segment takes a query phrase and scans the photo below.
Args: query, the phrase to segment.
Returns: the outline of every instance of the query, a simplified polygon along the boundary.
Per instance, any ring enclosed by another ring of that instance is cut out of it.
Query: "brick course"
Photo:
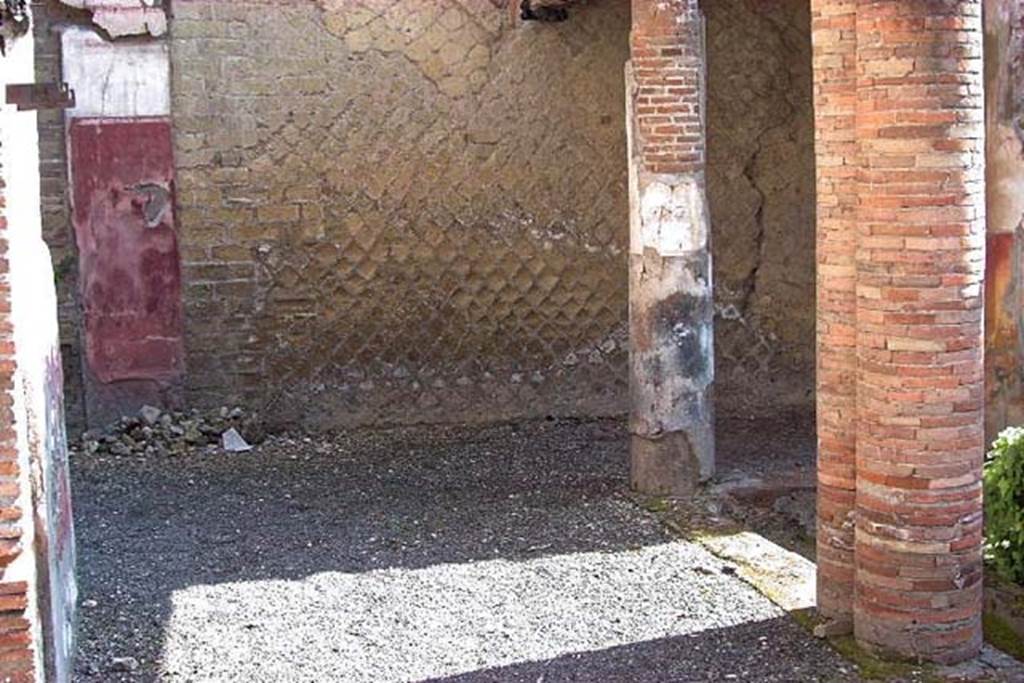
[[[639,160],[645,171],[657,174],[703,172],[706,159],[703,106],[703,71],[704,67],[703,18],[696,2],[688,0],[672,0],[659,2],[633,0],[633,28],[631,42],[631,64],[636,86],[633,111],[635,132],[644,143],[638,146]]]
[[[856,196],[855,183],[857,149],[854,117],[856,97],[856,0],[815,0],[812,4],[816,152],[817,158],[817,405],[818,477],[817,504],[819,524],[817,537],[818,607],[823,617],[834,621],[841,630],[852,626],[854,566],[853,558],[854,532],[856,369],[855,269],[856,249]]]
[[[859,151],[857,182],[857,494],[855,631],[860,642],[872,648],[934,661],[953,662],[975,655],[981,646],[981,468],[984,450],[983,304],[982,291],[985,257],[981,1],[880,0],[857,3],[857,136]]]

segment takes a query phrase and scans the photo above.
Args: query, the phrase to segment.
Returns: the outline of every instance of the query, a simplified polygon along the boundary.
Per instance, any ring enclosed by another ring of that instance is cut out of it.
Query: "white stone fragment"
[[[222,445],[225,451],[230,452],[246,452],[252,450],[252,446],[248,444],[238,431],[234,427],[225,431],[222,435]]]
[[[163,411],[157,407],[149,405],[144,405],[139,411],[139,416],[147,425],[152,426],[156,424],[159,421]]]

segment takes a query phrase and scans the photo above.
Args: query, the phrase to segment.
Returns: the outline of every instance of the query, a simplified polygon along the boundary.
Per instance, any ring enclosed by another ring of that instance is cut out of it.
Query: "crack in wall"
[[[756,294],[758,273],[764,260],[766,225],[764,219],[764,211],[767,200],[766,194],[760,185],[755,171],[759,156],[763,148],[763,138],[765,131],[758,135],[756,148],[743,168],[743,176],[757,194],[758,200],[754,219],[757,227],[754,237],[758,257],[744,284],[745,291],[741,299],[740,310],[747,311],[751,310],[754,298]]]
[[[814,276],[814,194],[813,123],[810,76],[810,19],[808,8],[797,2],[775,2],[767,12],[744,0],[720,0],[707,4],[710,78],[709,162],[716,277],[716,346],[723,394],[755,377],[765,378],[764,386],[790,382],[794,402],[810,396],[810,385],[803,387],[801,378],[813,377]]]
[[[779,92],[785,94],[784,102],[787,108],[778,118],[777,122],[766,127],[759,131],[754,142],[754,149],[743,169],[743,175],[757,194],[758,200],[755,216],[756,231],[755,240],[758,257],[747,281],[747,289],[743,299],[743,310],[750,310],[758,289],[758,276],[765,261],[766,237],[765,209],[768,202],[768,194],[761,186],[761,182],[757,172],[760,158],[765,146],[765,139],[776,132],[790,126],[798,115],[797,108],[791,98],[794,91],[791,72],[787,70],[780,70],[785,82]],[[763,24],[771,26],[780,44],[795,52],[800,49],[787,38],[788,31],[792,29],[791,25],[780,23],[776,15],[766,13]]]

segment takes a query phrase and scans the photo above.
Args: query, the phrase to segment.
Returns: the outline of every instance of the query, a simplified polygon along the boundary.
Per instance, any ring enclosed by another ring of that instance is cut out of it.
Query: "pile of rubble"
[[[123,457],[179,457],[191,451],[211,448],[237,452],[249,450],[265,438],[265,430],[258,414],[235,408],[221,407],[219,411],[203,412],[194,409],[187,411],[167,411],[151,406],[144,406],[136,416],[125,416],[103,429],[86,431],[77,442],[71,444],[72,454],[109,455]]]

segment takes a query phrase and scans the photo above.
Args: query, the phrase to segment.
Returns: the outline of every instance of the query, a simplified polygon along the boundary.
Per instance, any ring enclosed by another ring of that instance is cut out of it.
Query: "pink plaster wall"
[[[125,118],[117,119],[74,119],[70,126],[70,157],[73,191],[73,221],[78,249],[87,374],[94,390],[90,398],[97,403],[97,417],[104,418],[130,412],[145,403],[173,403],[171,396],[183,376],[182,312],[180,263],[174,221],[174,170],[170,122],[164,118]]]

